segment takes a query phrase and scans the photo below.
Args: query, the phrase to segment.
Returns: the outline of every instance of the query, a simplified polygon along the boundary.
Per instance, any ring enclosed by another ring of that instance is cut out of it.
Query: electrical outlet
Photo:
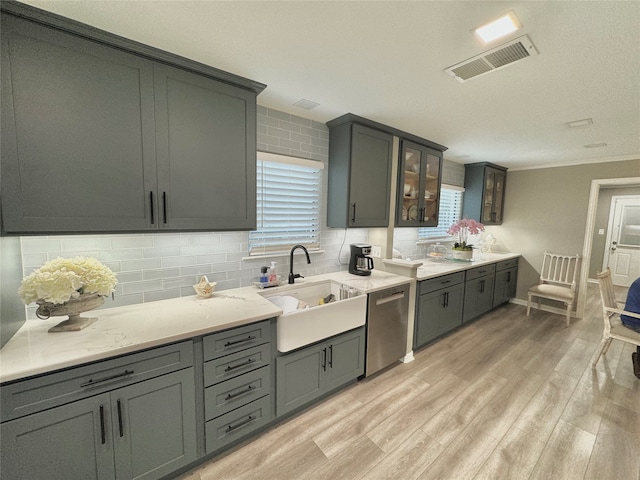
[[[381,258],[382,257],[381,248],[380,246],[372,246],[371,253],[372,256],[375,257]]]
[[[605,234],[605,230],[603,229],[599,229],[598,231],[598,235],[603,235]]]

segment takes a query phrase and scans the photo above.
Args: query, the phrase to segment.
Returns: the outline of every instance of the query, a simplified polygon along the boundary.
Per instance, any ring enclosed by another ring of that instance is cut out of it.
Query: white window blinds
[[[262,255],[287,252],[296,244],[304,245],[309,250],[319,250],[320,222],[320,203],[322,179],[321,173],[324,166],[322,162],[258,152],[257,171],[257,230],[249,232],[249,255]]]
[[[461,218],[462,206],[462,201],[464,188],[450,185],[443,184],[441,188],[438,218],[438,227],[423,227],[419,229],[418,238],[423,240],[427,239],[446,238],[450,237],[446,232],[452,224]]]

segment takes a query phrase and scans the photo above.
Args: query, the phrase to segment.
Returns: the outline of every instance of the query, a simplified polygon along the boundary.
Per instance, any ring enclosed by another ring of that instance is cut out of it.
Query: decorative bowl
[[[207,276],[202,276],[200,282],[194,285],[193,287],[197,294],[201,298],[207,298],[211,297],[215,289],[217,282],[209,282]]]

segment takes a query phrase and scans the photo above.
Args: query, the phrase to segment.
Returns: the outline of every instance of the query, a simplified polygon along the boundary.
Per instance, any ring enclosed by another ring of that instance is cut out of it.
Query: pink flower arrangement
[[[458,242],[455,242],[453,249],[460,250],[472,250],[472,244],[467,244],[468,234],[476,235],[485,229],[484,225],[472,219],[463,218],[455,223],[447,230],[447,234],[452,235],[458,235]]]

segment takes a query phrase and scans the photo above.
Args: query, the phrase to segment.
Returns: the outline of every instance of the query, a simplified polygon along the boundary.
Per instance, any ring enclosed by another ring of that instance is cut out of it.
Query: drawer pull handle
[[[226,367],[224,371],[231,371],[236,369],[241,368],[256,362],[256,360],[251,358],[248,359],[248,360],[243,363],[231,366],[231,365]]]
[[[99,411],[100,419],[101,440],[101,444],[104,445],[106,442],[105,421],[104,414],[104,406],[100,405]]]
[[[227,433],[237,429],[251,422],[257,418],[257,417],[250,415],[248,417],[235,425],[231,425],[231,424],[227,426],[226,431]]]
[[[452,282],[450,281],[452,280],[447,280],[445,281],[441,281],[441,284],[444,285]]]
[[[224,346],[225,347],[233,346],[238,344],[248,342],[253,340],[257,337],[251,335],[241,340],[232,341],[225,343]]]
[[[230,400],[240,396],[244,394],[249,393],[255,389],[256,387],[252,385],[249,385],[246,389],[232,394],[228,394],[225,398],[225,400]]]
[[[132,370],[125,370],[124,372],[111,376],[96,380],[90,380],[80,385],[80,387],[88,387],[96,385],[105,382],[128,376],[133,374],[135,372]]]

